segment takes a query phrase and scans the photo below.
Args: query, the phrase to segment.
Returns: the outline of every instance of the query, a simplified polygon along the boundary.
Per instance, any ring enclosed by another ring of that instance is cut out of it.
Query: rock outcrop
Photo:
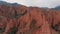
[[[8,5],[4,4],[0,4],[0,34],[60,34],[60,10],[56,10],[48,8],[49,9],[35,7],[28,7],[18,4],[19,5],[11,4],[6,4]]]

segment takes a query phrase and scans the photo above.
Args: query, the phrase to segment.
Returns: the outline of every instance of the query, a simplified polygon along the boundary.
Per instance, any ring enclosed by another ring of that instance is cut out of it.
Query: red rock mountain
[[[21,5],[16,6],[14,5],[15,6],[10,5],[6,5],[2,4],[1,6],[0,4],[0,34],[60,34],[60,10],[55,10],[48,8],[49,9],[35,7],[28,7]]]

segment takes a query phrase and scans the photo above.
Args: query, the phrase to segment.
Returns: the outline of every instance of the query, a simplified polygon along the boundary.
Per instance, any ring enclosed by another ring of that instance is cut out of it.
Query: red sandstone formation
[[[4,5],[0,5],[0,34],[60,34],[60,10],[44,9],[36,7],[27,7],[22,5],[20,6],[16,6],[18,7]]]

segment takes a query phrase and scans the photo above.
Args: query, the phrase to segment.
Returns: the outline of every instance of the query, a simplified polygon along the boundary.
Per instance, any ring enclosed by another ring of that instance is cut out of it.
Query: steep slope
[[[43,8],[33,7],[28,7],[15,3],[12,4],[4,2],[0,2],[0,34],[60,34],[60,10],[55,10],[48,8],[47,9]],[[2,3],[2,4],[1,5],[1,3]]]

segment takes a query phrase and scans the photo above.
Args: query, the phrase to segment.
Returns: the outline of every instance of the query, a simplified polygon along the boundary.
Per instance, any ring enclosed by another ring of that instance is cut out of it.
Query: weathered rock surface
[[[0,5],[0,34],[60,34],[60,10],[46,9],[35,7],[28,7],[21,5],[16,6],[12,5],[6,5],[2,4],[4,5]]]

